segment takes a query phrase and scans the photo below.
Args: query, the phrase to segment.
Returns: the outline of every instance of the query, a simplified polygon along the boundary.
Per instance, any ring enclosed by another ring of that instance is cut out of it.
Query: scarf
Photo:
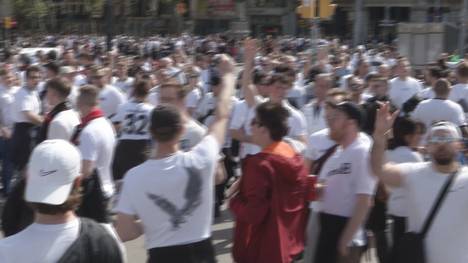
[[[71,142],[76,145],[79,145],[79,141],[78,140],[79,136],[84,128],[93,120],[102,117],[104,117],[104,115],[101,109],[97,108],[93,108],[92,111],[81,119],[81,123],[76,127],[73,135],[71,139]]]
[[[50,124],[55,117],[61,112],[71,109],[70,103],[67,101],[63,101],[65,102],[60,103],[53,108],[45,117],[44,121],[42,125],[37,138],[38,144],[42,142],[47,139],[47,136]]]

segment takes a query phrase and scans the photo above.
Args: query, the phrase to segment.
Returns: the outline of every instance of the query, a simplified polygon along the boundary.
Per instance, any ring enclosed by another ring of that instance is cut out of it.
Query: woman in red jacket
[[[291,145],[283,140],[288,131],[288,121],[289,111],[279,104],[267,102],[258,106],[256,110],[256,116],[252,121],[252,140],[258,144],[262,149],[260,153],[247,157],[243,164],[243,175],[240,182],[238,193],[231,199],[230,207],[234,215],[236,224],[235,229],[233,256],[236,263],[289,263],[302,252],[304,245],[304,238],[307,219],[307,174],[302,157],[295,151]]]

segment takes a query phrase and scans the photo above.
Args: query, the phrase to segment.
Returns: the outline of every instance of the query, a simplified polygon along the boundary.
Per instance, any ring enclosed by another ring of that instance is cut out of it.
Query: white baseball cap
[[[64,203],[67,199],[70,193],[76,178],[80,176],[81,168],[81,156],[79,150],[69,142],[64,140],[46,140],[37,146],[33,151],[28,165],[26,187],[25,197],[26,201],[31,202],[43,203],[53,205],[59,205]]]

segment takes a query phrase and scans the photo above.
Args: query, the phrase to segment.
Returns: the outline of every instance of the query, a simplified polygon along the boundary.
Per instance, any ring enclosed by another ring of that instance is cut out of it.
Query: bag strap
[[[458,173],[458,170],[450,174],[449,178],[448,178],[440,191],[438,196],[430,212],[428,217],[426,219],[421,232],[420,231],[420,235],[424,238],[429,230],[435,217],[437,214],[444,200],[447,195],[449,189],[456,177]]]
[[[318,176],[323,166],[328,159],[336,150],[339,145],[337,144],[336,144],[331,147],[327,149],[325,153],[319,158],[315,161],[314,162],[314,166],[311,172],[313,174]]]

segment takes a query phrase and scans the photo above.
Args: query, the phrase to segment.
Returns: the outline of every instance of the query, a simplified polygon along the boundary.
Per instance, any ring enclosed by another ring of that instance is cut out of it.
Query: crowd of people
[[[177,38],[154,37],[137,41],[129,37],[119,37],[112,42],[112,51],[104,52],[104,37],[48,37],[43,43],[58,49],[26,55],[16,48],[6,52],[0,67],[0,130],[1,192],[6,199],[1,222],[5,238],[0,240],[0,262],[134,262],[126,253],[122,243],[144,236],[149,262],[205,263],[217,261],[211,237],[211,224],[228,206],[234,221],[232,256],[237,263],[342,262],[359,263],[368,249],[374,246],[379,263],[404,262],[407,233],[418,233],[424,237],[426,262],[467,263],[468,224],[464,222],[468,209],[464,195],[468,172],[464,165],[468,104],[468,61],[444,54],[424,69],[412,70],[410,62],[392,46],[372,45],[350,48],[336,40],[321,40],[313,51],[309,40],[294,38],[233,40],[223,36],[195,37],[184,35]]]

